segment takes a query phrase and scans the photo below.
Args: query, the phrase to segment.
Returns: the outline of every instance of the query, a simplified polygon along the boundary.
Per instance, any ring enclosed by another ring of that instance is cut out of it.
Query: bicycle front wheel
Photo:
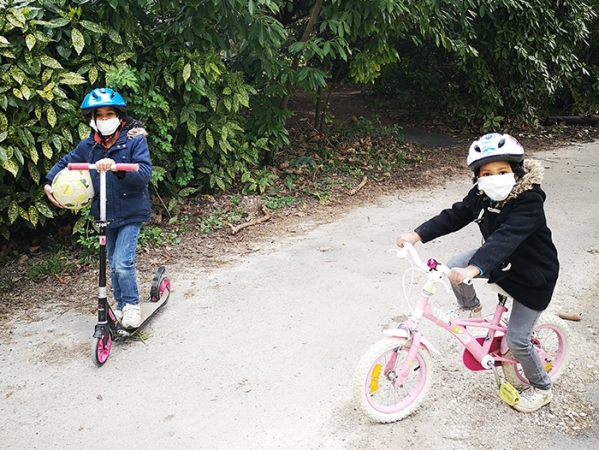
[[[564,325],[555,318],[550,316],[546,317],[542,317],[539,322],[535,327],[531,341],[541,360],[551,380],[554,381],[558,378],[566,367],[569,351],[567,331]],[[502,367],[506,380],[512,384],[515,388],[521,388],[529,384],[520,364],[516,364],[504,362]],[[512,352],[509,350],[505,356],[509,358],[513,358]]]
[[[373,345],[361,359],[355,371],[353,385],[354,399],[360,410],[373,421],[387,423],[401,420],[414,412],[426,396],[431,386],[432,372],[431,358],[427,349],[422,346],[418,349],[415,359],[410,368],[406,382],[401,386],[396,386],[396,378],[406,360],[409,348],[408,340],[404,338],[386,338]]]

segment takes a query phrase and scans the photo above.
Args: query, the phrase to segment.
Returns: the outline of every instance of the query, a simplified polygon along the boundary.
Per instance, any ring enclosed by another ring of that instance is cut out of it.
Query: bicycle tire
[[[415,360],[404,386],[399,388],[394,387],[393,377],[402,367],[408,352],[408,340],[404,338],[385,338],[376,343],[363,355],[358,364],[354,374],[353,386],[354,400],[363,414],[375,422],[386,423],[398,421],[412,414],[420,405],[430,390],[432,379],[432,359],[427,349],[421,345],[418,349]],[[397,357],[394,368],[385,375],[382,371],[395,351],[397,351]]]
[[[569,354],[568,337],[568,331],[564,324],[560,322],[557,318],[550,316],[541,318],[535,327],[532,339],[535,348],[539,354],[550,378],[553,382],[560,376],[566,366]],[[529,383],[522,370],[520,364],[503,362],[502,367],[506,380],[518,389],[527,386]],[[512,352],[508,351],[505,356],[509,358],[513,358]]]

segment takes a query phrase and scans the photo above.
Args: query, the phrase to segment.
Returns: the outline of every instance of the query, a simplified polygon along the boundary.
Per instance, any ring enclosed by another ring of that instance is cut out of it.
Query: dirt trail
[[[429,191],[402,192],[325,222],[314,222],[308,217],[299,225],[266,222],[263,227],[273,227],[273,236],[288,236],[255,246],[245,255],[237,255],[219,268],[168,266],[174,289],[168,306],[149,326],[150,339],[116,344],[106,365],[98,369],[92,364],[89,350],[95,318],[52,305],[33,322],[13,321],[0,337],[0,441],[3,449],[105,448],[114,446],[141,448],[335,450],[398,448],[407,443],[422,449],[474,449],[491,447],[505,449],[596,449],[599,435],[595,409],[599,407],[599,309],[598,290],[599,227],[599,189],[598,144],[585,144],[536,154],[546,168],[544,187],[548,195],[546,210],[562,263],[561,279],[548,314],[562,310],[583,311],[582,322],[569,322],[572,351],[568,369],[555,385],[555,401],[538,412],[524,416],[499,401],[490,372],[469,373],[461,364],[457,344],[428,325],[424,332],[444,354],[434,357],[435,369],[432,392],[417,413],[401,422],[383,425],[369,423],[352,405],[352,374],[358,360],[393,322],[393,318],[408,312],[399,291],[404,264],[389,252],[398,233],[406,231],[463,196],[470,184],[467,173],[444,185],[432,184]],[[453,252],[479,244],[477,230],[471,228],[419,247],[422,256],[446,260]],[[449,310],[453,302],[449,296],[437,295],[438,306]],[[486,311],[493,307],[493,294],[483,292]]]

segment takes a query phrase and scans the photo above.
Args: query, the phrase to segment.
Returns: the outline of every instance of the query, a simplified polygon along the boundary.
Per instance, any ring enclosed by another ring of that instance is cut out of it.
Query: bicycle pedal
[[[508,382],[506,382],[501,385],[500,390],[500,399],[510,406],[513,406],[517,404],[519,400],[519,392]]]

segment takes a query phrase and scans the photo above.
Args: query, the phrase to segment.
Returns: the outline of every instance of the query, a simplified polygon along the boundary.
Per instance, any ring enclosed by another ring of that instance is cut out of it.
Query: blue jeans
[[[546,390],[551,388],[551,381],[531,341],[531,337],[536,323],[542,312],[533,310],[525,306],[515,299],[513,299],[512,309],[508,323],[507,340],[508,347],[519,362],[526,377],[532,386],[541,389]],[[458,284],[451,283],[455,295],[459,305],[468,309],[478,306],[480,302],[472,285]],[[448,261],[447,266],[451,268],[456,267],[465,268],[477,249],[453,255]],[[481,278],[488,278],[483,275]]]
[[[141,227],[141,223],[134,223],[115,228],[106,228],[108,262],[111,269],[111,279],[114,298],[117,304],[117,309],[121,310],[125,304],[139,304],[139,294],[136,276],[136,271],[135,262],[137,242]]]

